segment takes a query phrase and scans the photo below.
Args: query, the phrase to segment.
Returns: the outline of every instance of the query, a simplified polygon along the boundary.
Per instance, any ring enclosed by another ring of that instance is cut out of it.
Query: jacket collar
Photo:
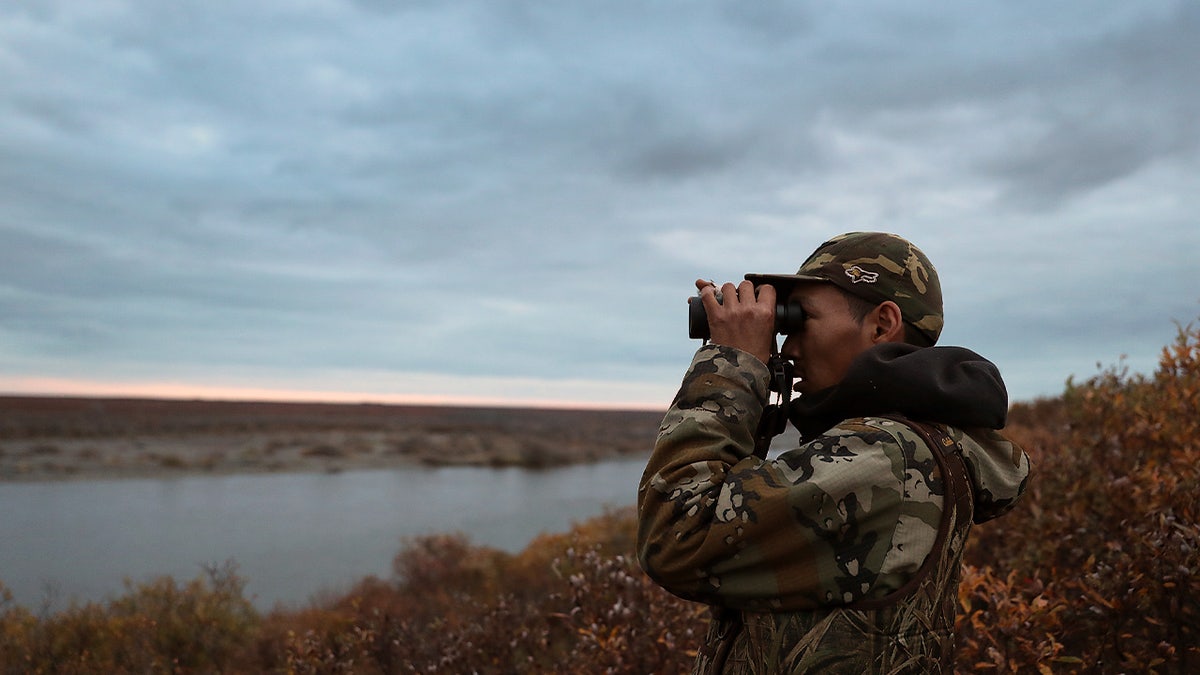
[[[900,343],[885,343],[868,349],[855,358],[842,381],[833,387],[802,396],[792,402],[788,417],[804,439],[818,435],[847,418],[892,413],[898,413],[916,420],[943,423],[959,427],[1003,428],[1008,410],[1007,390],[996,366],[973,351],[959,347],[932,347],[922,348]]]

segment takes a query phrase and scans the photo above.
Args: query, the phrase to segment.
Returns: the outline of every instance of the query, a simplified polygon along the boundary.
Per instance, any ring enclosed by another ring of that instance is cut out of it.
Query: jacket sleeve
[[[1030,458],[1020,446],[997,430],[976,428],[960,429],[950,428],[950,436],[960,444],[974,490],[974,523],[979,524],[992,520],[1011,511],[1026,490],[1031,471]]]
[[[912,552],[931,548],[941,511],[940,495],[931,494],[932,455],[923,463],[921,453],[929,449],[881,419],[847,420],[815,439],[770,461],[753,457],[754,435],[767,395],[768,370],[750,353],[710,344],[697,352],[675,399],[663,421],[655,447],[638,488],[638,557],[648,575],[669,591],[684,598],[748,610],[795,610],[842,604],[884,595],[902,584],[924,558]]]

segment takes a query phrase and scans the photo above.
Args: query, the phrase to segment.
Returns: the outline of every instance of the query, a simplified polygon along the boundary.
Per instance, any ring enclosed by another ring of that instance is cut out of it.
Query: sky
[[[737,280],[749,272],[793,272],[818,244],[842,232],[876,230],[904,235],[931,257],[944,284],[946,324],[941,343],[969,347],[998,364],[1014,401],[1054,395],[1112,365],[1153,373],[1161,350],[1200,313],[1200,5],[1189,2],[725,2],[685,0],[257,0],[253,2],[130,0],[27,0],[0,4],[0,392],[11,393],[666,408],[698,343],[687,338],[685,301],[696,279]]]

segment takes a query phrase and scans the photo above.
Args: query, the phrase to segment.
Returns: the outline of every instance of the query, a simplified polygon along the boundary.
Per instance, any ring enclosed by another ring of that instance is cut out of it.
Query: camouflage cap
[[[942,294],[936,270],[929,259],[912,243],[894,234],[875,232],[853,232],[834,237],[817,248],[795,274],[749,274],[745,277],[756,284],[764,283],[784,287],[805,281],[828,282],[855,296],[877,303],[890,300],[898,305],[906,322],[928,339],[930,344],[936,343],[943,326]]]

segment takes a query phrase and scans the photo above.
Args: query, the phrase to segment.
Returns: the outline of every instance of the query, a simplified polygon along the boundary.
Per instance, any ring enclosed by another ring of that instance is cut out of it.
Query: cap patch
[[[857,265],[853,265],[845,270],[846,275],[856,284],[861,282],[870,283],[875,283],[879,276],[878,272],[872,272],[864,270]]]

